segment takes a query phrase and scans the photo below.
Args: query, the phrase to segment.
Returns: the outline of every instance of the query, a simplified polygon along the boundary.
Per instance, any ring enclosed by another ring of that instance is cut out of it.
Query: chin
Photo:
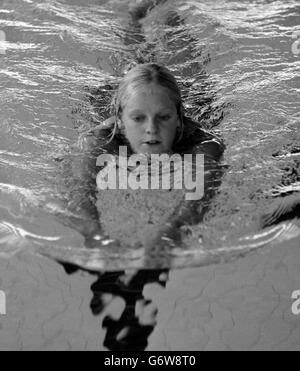
[[[140,148],[139,153],[150,155],[158,155],[170,153],[171,152],[164,147],[160,145],[161,146],[145,147]]]

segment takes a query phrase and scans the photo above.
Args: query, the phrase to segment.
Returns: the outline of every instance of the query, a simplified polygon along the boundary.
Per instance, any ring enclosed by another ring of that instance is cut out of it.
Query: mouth
[[[144,144],[151,146],[156,146],[161,144],[161,142],[157,140],[152,140],[144,142]]]

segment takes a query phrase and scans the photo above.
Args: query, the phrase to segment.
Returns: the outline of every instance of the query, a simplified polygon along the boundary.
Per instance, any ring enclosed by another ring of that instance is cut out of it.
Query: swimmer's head
[[[125,135],[132,149],[135,153],[156,154],[167,153],[172,152],[173,145],[182,139],[183,133],[183,107],[181,93],[175,78],[167,68],[154,64],[145,64],[137,66],[128,72],[120,85],[113,104],[113,109],[116,120],[113,137],[118,129]]]

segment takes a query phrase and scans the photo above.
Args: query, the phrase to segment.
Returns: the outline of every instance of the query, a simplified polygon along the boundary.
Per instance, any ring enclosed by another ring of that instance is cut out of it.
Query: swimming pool
[[[181,83],[188,112],[208,128],[213,128],[223,137],[227,147],[223,162],[227,169],[202,223],[189,228],[188,238],[192,259],[182,259],[182,251],[171,266],[197,266],[228,261],[251,250],[263,247],[280,246],[286,241],[299,247],[300,224],[289,220],[262,231],[260,218],[273,204],[276,193],[285,195],[299,190],[300,175],[299,84],[300,55],[297,41],[300,8],[297,1],[168,1],[152,11],[139,25],[131,23],[127,14],[129,1],[105,0],[47,1],[12,0],[0,2],[0,29],[5,40],[0,47],[1,100],[0,177],[0,256],[9,262],[17,254],[47,255],[89,268],[122,268],[144,268],[138,257],[136,266],[129,251],[128,259],[115,264],[109,254],[86,251],[78,220],[93,220],[95,210],[86,211],[82,206],[90,190],[90,180],[81,180],[76,171],[82,160],[78,140],[81,134],[107,117],[111,93],[128,65],[135,61],[156,61],[166,64],[176,75]],[[69,173],[62,174],[61,164],[66,157],[71,158]],[[155,277],[145,278],[145,283],[159,280]]]

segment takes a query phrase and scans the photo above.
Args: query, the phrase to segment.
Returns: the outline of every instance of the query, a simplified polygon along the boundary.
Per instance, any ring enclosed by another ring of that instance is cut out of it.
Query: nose
[[[149,118],[151,119],[147,120],[146,129],[146,134],[149,135],[156,135],[158,132],[158,127],[156,123],[155,119]]]

